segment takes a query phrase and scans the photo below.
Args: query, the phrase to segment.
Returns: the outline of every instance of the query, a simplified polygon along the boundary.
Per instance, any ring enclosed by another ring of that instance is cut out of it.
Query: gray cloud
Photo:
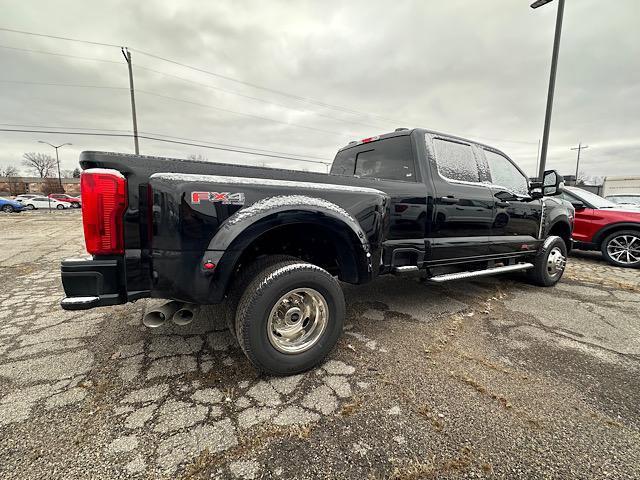
[[[156,1],[58,2],[0,0],[4,27],[125,45],[248,82],[370,114],[361,115],[337,111],[200,73],[133,52],[140,131],[144,131],[331,159],[337,149],[349,141],[406,126],[421,126],[482,140],[509,153],[526,171],[533,173],[542,128],[555,15],[554,3],[533,12],[526,1],[501,0],[485,1],[303,2],[281,1],[185,2]],[[573,173],[576,153],[568,149],[581,141],[590,145],[581,158],[581,170],[593,175],[640,174],[638,155],[640,147],[640,45],[635,24],[640,16],[640,3],[634,0],[601,1],[585,0],[566,4],[548,166]],[[7,80],[119,87],[106,89],[0,83],[0,123],[128,130],[131,126],[126,65],[118,49],[0,32],[0,45],[104,59],[120,63],[103,63],[0,48],[1,80]],[[72,169],[81,150],[132,151],[132,139],[1,132],[0,165],[16,164],[24,151],[46,151],[36,140],[74,144],[61,150],[63,167]],[[141,153],[182,157],[198,152],[213,160],[323,169],[319,165],[227,153],[208,149],[141,140]],[[136,67],[146,67],[217,88],[207,88]],[[313,128],[306,129],[255,118],[264,117]],[[253,100],[224,92],[220,89],[262,99]],[[183,100],[177,101],[144,93],[149,92]],[[233,114],[219,109],[231,110],[253,116]]]

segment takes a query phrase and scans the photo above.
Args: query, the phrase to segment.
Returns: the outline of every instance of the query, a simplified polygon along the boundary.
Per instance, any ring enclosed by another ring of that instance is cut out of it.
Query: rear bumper
[[[66,297],[61,302],[61,307],[66,310],[83,310],[101,306],[106,306],[126,303],[126,298],[121,294],[124,290],[122,283],[118,259],[67,259],[62,262],[61,267],[62,282]]]

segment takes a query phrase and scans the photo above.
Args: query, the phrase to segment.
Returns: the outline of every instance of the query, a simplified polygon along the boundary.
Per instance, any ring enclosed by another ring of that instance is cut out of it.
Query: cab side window
[[[503,187],[516,194],[523,196],[527,196],[529,191],[526,177],[504,156],[492,151],[484,149],[484,152],[488,165],[492,181],[494,185]]]
[[[436,163],[439,174],[446,179],[456,181],[479,183],[480,182],[478,165],[475,158],[472,148],[469,144],[462,143],[436,138],[435,137],[434,142],[436,157]]]

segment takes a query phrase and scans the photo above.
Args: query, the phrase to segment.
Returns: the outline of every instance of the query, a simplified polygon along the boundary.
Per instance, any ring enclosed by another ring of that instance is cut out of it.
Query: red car
[[[69,203],[72,208],[79,208],[81,205],[81,199],[78,197],[73,197],[67,194],[48,194],[49,198],[52,198],[62,202]]]
[[[588,191],[573,187],[565,187],[561,196],[565,200],[571,202],[575,209],[575,223],[572,237],[574,241],[574,248],[585,250],[600,250],[607,261],[615,266],[628,267],[640,267],[640,209],[625,208]]]

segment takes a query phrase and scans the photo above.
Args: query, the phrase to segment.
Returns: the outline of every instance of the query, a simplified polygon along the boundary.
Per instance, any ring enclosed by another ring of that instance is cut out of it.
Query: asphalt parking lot
[[[0,478],[393,478],[639,478],[640,467],[640,272],[610,267],[595,254],[579,254],[571,258],[563,282],[551,289],[534,288],[513,277],[434,286],[412,279],[389,277],[361,287],[345,286],[348,308],[347,331],[326,365],[303,375],[279,379],[257,377],[211,309],[188,327],[166,326],[150,331],[140,324],[147,302],[82,312],[64,312],[57,306],[62,294],[58,271],[60,259],[84,253],[79,211],[0,215]]]

